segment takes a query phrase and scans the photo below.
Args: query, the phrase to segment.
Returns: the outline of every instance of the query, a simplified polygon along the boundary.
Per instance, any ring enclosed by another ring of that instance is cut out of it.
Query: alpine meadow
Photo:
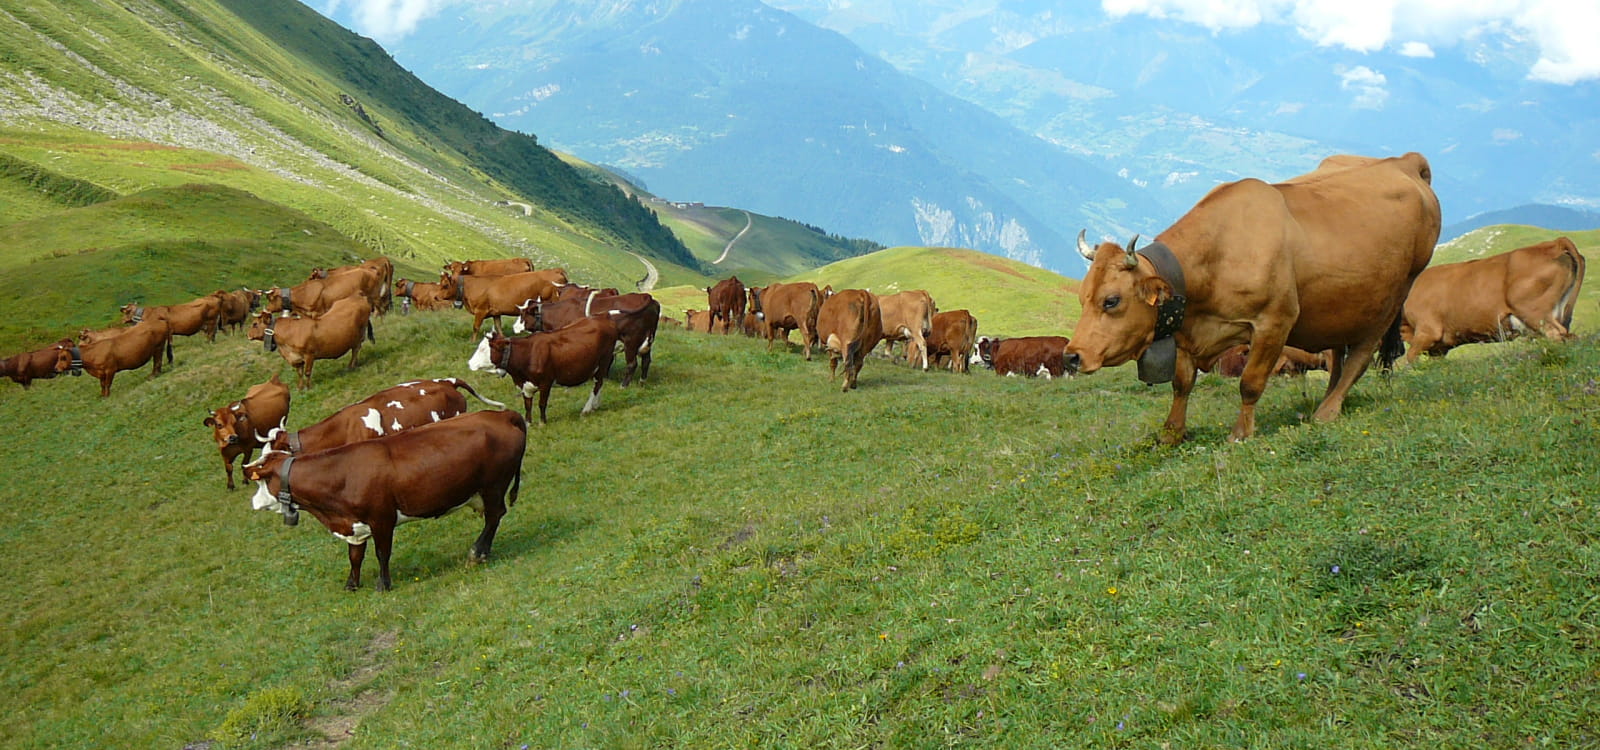
[[[320,362],[312,386],[297,389],[283,357],[237,330],[173,338],[171,363],[119,372],[106,398],[91,376],[0,382],[0,548],[9,579],[0,596],[0,691],[11,697],[0,746],[20,748],[630,748],[1087,747],[1412,748],[1600,747],[1600,280],[1589,277],[1576,301],[1570,341],[1524,335],[1366,374],[1331,423],[1311,420],[1329,373],[1273,377],[1257,407],[1255,437],[1229,442],[1241,395],[1238,380],[1202,373],[1190,400],[1186,442],[1156,444],[1173,391],[1140,383],[1129,366],[1057,380],[910,368],[903,357],[869,356],[853,392],[829,377],[828,354],[733,333],[698,333],[661,321],[648,376],[622,387],[620,355],[592,413],[581,414],[590,386],[555,387],[544,426],[530,422],[518,486],[486,563],[467,559],[483,521],[470,511],[407,523],[394,534],[392,591],[375,592],[376,560],[367,560],[361,589],[345,591],[349,544],[320,524],[252,510],[253,480],[229,492],[207,416],[276,375],[291,386],[287,429],[301,429],[396,383],[453,376],[520,415],[523,392],[508,379],[467,367],[479,343],[466,310],[390,309],[358,354]],[[968,248],[893,247],[738,208],[669,203],[630,179],[501,128],[411,76],[377,46],[292,0],[82,0],[0,4],[0,358],[122,323],[121,306],[177,304],[221,290],[288,288],[319,269],[389,257],[396,278],[435,283],[448,260],[524,258],[585,285],[651,292],[669,320],[708,306],[706,288],[736,273],[749,286],[796,280],[883,293],[925,288],[943,311],[970,309],[983,336],[1070,335],[1080,317],[1078,280]],[[1565,235],[1593,261],[1600,231],[1497,224],[1438,246],[1434,265],[1486,257]]]

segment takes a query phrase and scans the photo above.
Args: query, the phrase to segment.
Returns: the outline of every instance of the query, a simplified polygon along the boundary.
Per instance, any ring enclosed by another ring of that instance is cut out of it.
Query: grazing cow
[[[865,290],[847,289],[836,292],[820,305],[817,318],[817,336],[829,353],[830,379],[835,376],[841,357],[844,362],[843,392],[854,389],[866,355],[877,345],[884,333],[878,298]]]
[[[714,286],[706,288],[709,309],[714,321],[721,321],[721,330],[725,333],[731,333],[733,327],[741,321],[745,313],[746,305],[746,286],[735,276],[717,282]]]
[[[647,378],[652,355],[652,347],[660,321],[660,303],[647,293],[604,296],[592,291],[589,297],[546,302],[531,300],[519,307],[519,317],[513,328],[516,333],[556,330],[589,315],[607,314],[617,327],[621,346],[625,357],[625,370],[621,378],[621,386],[628,387],[635,371],[639,370],[641,382]]]
[[[82,345],[69,344],[56,346],[56,373],[69,372],[76,374],[85,371],[99,379],[102,397],[108,397],[116,372],[135,369],[148,362],[153,362],[151,376],[159,375],[162,369],[161,352],[165,347],[170,356],[171,328],[167,320],[160,318],[147,318],[114,337]]]
[[[217,299],[218,307],[218,329],[231,326],[235,331],[244,327],[260,298],[260,292],[246,288],[234,291],[218,290],[209,295]]]
[[[228,491],[235,489],[233,474],[233,459],[242,455],[241,467],[250,462],[253,452],[266,444],[269,432],[286,420],[290,404],[290,391],[275,373],[269,381],[249,387],[245,397],[209,412],[202,423],[212,428],[214,440],[219,450],[226,474]]]
[[[476,563],[487,560],[497,529],[509,503],[514,505],[519,491],[521,464],[526,448],[526,420],[510,411],[478,411],[404,431],[319,452],[295,456],[267,449],[257,461],[244,467],[244,477],[259,484],[251,503],[255,509],[280,511],[287,525],[298,523],[298,511],[305,509],[348,546],[350,572],[344,588],[357,590],[368,539],[373,540],[380,565],[376,591],[392,588],[389,563],[395,526],[413,520],[438,518],[468,506],[483,516],[484,527],[469,551],[469,560]]]
[[[1315,353],[1309,352],[1293,347],[1285,346],[1272,373],[1278,375],[1300,375],[1311,370],[1328,370],[1330,357],[1327,352]],[[1231,348],[1218,357],[1209,370],[1224,377],[1234,378],[1241,377],[1248,361],[1249,345],[1239,345]]]
[[[1586,261],[1568,237],[1559,238],[1482,259],[1429,267],[1418,276],[1405,303],[1401,335],[1410,346],[1407,358],[1412,363],[1423,353],[1440,357],[1460,344],[1504,340],[1527,330],[1559,341],[1571,338],[1569,325],[1586,269]]]
[[[384,284],[381,272],[373,268],[357,267],[352,272],[332,275],[325,279],[315,278],[289,288],[275,287],[262,292],[263,309],[269,312],[278,313],[286,310],[297,314],[316,317],[325,313],[337,302],[348,297],[359,297],[365,300],[370,308],[375,309],[381,304]]]
[[[810,361],[812,348],[818,341],[817,318],[823,296],[814,283],[808,282],[775,283],[752,293],[753,305],[757,316],[766,327],[769,352],[775,340],[781,339],[787,344],[789,332],[798,328],[801,333],[805,359]]]
[[[684,325],[688,330],[701,333],[711,333],[713,329],[714,318],[710,311],[694,310],[684,310]]]
[[[450,276],[470,275],[477,276],[500,276],[534,271],[532,260],[524,258],[508,258],[504,259],[457,261],[448,262],[443,268],[444,274]]]
[[[333,359],[350,353],[349,369],[356,367],[363,336],[369,341],[374,341],[370,318],[372,309],[364,297],[357,296],[338,300],[320,318],[273,317],[273,313],[263,311],[258,314],[247,334],[249,340],[262,340],[267,351],[277,351],[298,374],[297,387],[304,389],[310,386],[314,362],[318,359]]]
[[[1079,235],[1079,251],[1092,262],[1080,288],[1081,317],[1069,347],[1069,359],[1085,374],[1138,359],[1145,382],[1173,381],[1174,400],[1159,439],[1170,445],[1184,440],[1188,399],[1198,370],[1238,343],[1250,344],[1249,361],[1240,380],[1241,407],[1229,439],[1242,441],[1255,433],[1255,407],[1285,344],[1309,351],[1334,350],[1328,389],[1313,416],[1321,422],[1337,418],[1350,387],[1365,371],[1381,344],[1385,367],[1401,354],[1401,308],[1415,278],[1428,265],[1440,228],[1440,211],[1426,158],[1416,153],[1385,159],[1350,156],[1330,156],[1314,171],[1275,185],[1251,178],[1217,186],[1142,253],[1107,242],[1094,249]]]
[[[88,344],[110,339],[120,335],[129,329],[125,327],[111,327],[113,328],[95,329],[83,328],[78,332],[77,341],[80,344]]]
[[[518,306],[530,299],[554,299],[557,286],[567,282],[565,272],[559,268],[498,276],[474,276],[470,275],[443,277],[441,283],[447,292],[454,288],[456,296],[474,316],[472,335],[476,337],[485,318],[492,318],[494,329],[500,329],[500,316],[516,315]]]
[[[132,325],[146,319],[161,319],[167,321],[173,336],[187,336],[203,332],[211,342],[219,326],[220,302],[216,297],[209,295],[179,305],[143,306],[132,304],[125,305],[121,308],[123,325]]]
[[[376,293],[369,296],[369,300],[378,314],[386,314],[392,305],[394,274],[393,264],[387,257],[379,256],[355,265],[337,267],[332,269],[314,268],[307,280],[327,279],[336,276],[353,273],[369,273],[376,274],[378,285],[372,290]]]
[[[468,410],[463,390],[481,402],[495,409],[503,409],[505,404],[482,397],[465,381],[455,378],[442,378],[406,382],[383,390],[343,408],[319,422],[296,431],[277,429],[270,434],[269,446],[274,450],[296,454],[318,452],[353,442],[370,439],[450,418]]]
[[[1027,377],[1042,376],[1049,380],[1074,373],[1067,360],[1068,338],[1057,336],[1030,336],[1000,339],[981,336],[977,342],[977,351],[982,361],[993,369],[997,375],[1021,375]]]
[[[447,309],[452,306],[452,294],[446,294],[444,283],[434,282],[418,282],[407,279],[400,279],[395,282],[395,296],[402,298],[402,309],[413,307],[418,310],[438,310]]]
[[[927,371],[929,363],[926,338],[930,331],[936,306],[931,296],[925,290],[910,290],[878,297],[883,326],[883,337],[887,350],[897,341],[905,341],[907,363]]]
[[[508,338],[495,331],[487,333],[468,362],[469,369],[510,375],[524,397],[525,417],[531,420],[532,396],[537,391],[541,425],[546,424],[546,406],[551,388],[556,384],[566,387],[578,386],[591,379],[594,383],[591,395],[581,411],[586,414],[598,407],[601,389],[612,364],[619,333],[616,325],[607,318],[597,316],[584,318],[556,331],[545,333],[535,333],[519,338]]]
[[[593,294],[601,296],[614,296],[620,294],[620,290],[613,288],[596,288],[574,283],[557,284],[554,300],[561,301],[574,298],[581,299]]]
[[[978,322],[966,309],[935,313],[931,320],[930,332],[927,338],[927,350],[931,363],[937,367],[945,358],[949,358],[948,367],[952,372],[968,373],[968,364],[975,351]]]
[[[56,365],[59,358],[58,349],[62,347],[72,347],[72,340],[64,338],[45,348],[21,353],[0,359],[0,376],[8,377],[26,389],[29,388],[32,380],[53,378],[57,372]]]

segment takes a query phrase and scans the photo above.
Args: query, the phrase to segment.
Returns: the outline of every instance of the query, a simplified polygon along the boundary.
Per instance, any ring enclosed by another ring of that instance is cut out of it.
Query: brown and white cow
[[[491,408],[502,409],[505,404],[482,397],[465,381],[455,378],[441,378],[406,382],[390,387],[343,408],[319,422],[292,432],[284,428],[271,431],[269,443],[272,449],[295,454],[317,452],[353,442],[375,438],[443,420],[467,412],[467,404],[462,390]]]
[[[1415,278],[1427,266],[1440,230],[1440,211],[1427,160],[1418,153],[1383,159],[1342,155],[1328,158],[1314,171],[1275,185],[1251,178],[1218,186],[1143,251],[1106,242],[1094,249],[1079,235],[1080,252],[1092,261],[1080,289],[1081,317],[1070,342],[1069,356],[1085,374],[1140,358],[1145,382],[1173,381],[1173,403],[1159,436],[1162,443],[1180,443],[1185,437],[1187,402],[1199,369],[1241,342],[1251,345],[1248,363],[1240,382],[1240,410],[1230,438],[1243,441],[1255,433],[1255,407],[1285,344],[1309,351],[1335,350],[1329,386],[1313,417],[1324,422],[1338,417],[1347,393],[1381,348],[1386,366],[1401,354],[1401,308]]]
[[[637,368],[642,381],[647,379],[652,356],[652,348],[660,321],[660,303],[647,293],[604,296],[593,290],[589,296],[548,302],[532,300],[519,307],[518,319],[513,330],[518,333],[556,330],[589,315],[605,314],[618,328],[620,345],[625,357],[625,370],[621,378],[621,385],[627,388]]]
[[[298,374],[297,387],[304,389],[310,386],[314,362],[319,359],[334,359],[350,353],[349,369],[355,368],[364,335],[367,341],[373,341],[370,306],[364,297],[356,296],[337,300],[321,317],[274,317],[273,313],[264,311],[258,314],[247,334],[249,340],[262,340],[267,351],[277,351]]]
[[[775,341],[780,339],[787,343],[789,331],[800,329],[805,360],[810,360],[813,346],[818,342],[817,319],[823,296],[814,283],[808,282],[776,283],[753,292],[752,297],[756,314],[766,328],[769,352]]]
[[[817,318],[817,336],[829,353],[830,379],[837,375],[837,368],[842,358],[844,365],[843,392],[857,387],[858,376],[867,354],[876,346],[883,336],[883,326],[877,298],[868,291],[856,289],[846,289],[834,293],[821,303]]]
[[[931,329],[933,316],[937,310],[932,297],[925,290],[910,290],[877,297],[882,316],[883,336],[887,350],[895,342],[906,342],[906,358],[908,363],[927,371],[929,363],[927,337]]]
[[[1033,377],[1040,376],[1050,379],[1073,374],[1066,357],[1069,339],[1061,336],[1026,336],[1028,337],[1000,338],[980,337],[977,342],[977,352],[982,361],[993,369],[997,375]]]
[[[592,294],[600,296],[614,296],[620,294],[620,290],[613,288],[596,288],[574,283],[566,283],[557,286],[554,299],[560,301],[571,299],[582,299]]]
[[[327,278],[313,278],[292,287],[275,287],[262,291],[263,310],[275,313],[286,311],[307,316],[319,316],[330,310],[337,301],[350,297],[359,297],[365,300],[371,309],[376,310],[384,297],[384,279],[382,271],[374,268],[357,266],[351,272],[331,275]]]
[[[148,362],[153,362],[151,376],[159,375],[162,369],[161,354],[164,348],[170,360],[171,327],[164,318],[149,318],[135,324],[117,336],[88,344],[56,345],[56,373],[69,372],[76,374],[85,371],[99,379],[102,397],[108,397],[116,372],[135,369]]]
[[[27,390],[33,380],[53,378],[57,374],[56,365],[59,358],[57,350],[61,347],[72,347],[72,340],[64,338],[42,349],[21,353],[0,359],[0,377],[9,377]]]
[[[242,328],[248,322],[253,311],[260,298],[260,292],[246,288],[236,290],[217,290],[210,295],[218,300],[218,330],[230,326],[236,330]]]
[[[735,276],[717,282],[714,286],[705,288],[708,299],[708,308],[714,320],[713,328],[717,328],[716,321],[720,321],[720,330],[724,333],[731,333],[744,317],[746,306],[746,286]]]
[[[344,588],[357,590],[368,539],[374,541],[379,567],[376,591],[391,589],[390,559],[395,526],[406,522],[441,517],[468,506],[483,516],[484,526],[468,553],[473,563],[487,561],[501,519],[517,498],[522,460],[526,449],[526,420],[510,411],[478,411],[404,431],[319,452],[295,456],[269,449],[256,461],[243,467],[244,477],[259,484],[251,502],[255,509],[280,512],[288,525],[296,525],[301,509],[311,514],[347,545],[350,571]]]
[[[274,373],[270,380],[250,387],[245,397],[218,408],[208,414],[202,423],[212,428],[214,440],[221,456],[227,480],[227,489],[234,490],[233,460],[242,455],[241,466],[250,462],[253,452],[267,443],[267,434],[286,420],[291,400],[289,389]]]
[[[556,331],[545,333],[535,333],[519,338],[508,338],[495,331],[487,333],[468,362],[469,369],[511,376],[524,398],[525,417],[531,420],[533,394],[538,393],[541,426],[546,423],[546,406],[552,386],[574,387],[592,379],[594,384],[591,395],[581,411],[587,415],[599,406],[601,389],[612,364],[619,333],[616,325],[604,317],[597,316],[584,318]]]
[[[442,272],[448,276],[468,275],[481,276],[500,276],[534,271],[532,260],[524,258],[507,258],[505,259],[496,259],[461,261],[452,261],[445,264]]]
[[[419,282],[402,278],[395,282],[395,296],[402,299],[402,311],[411,308],[426,311],[448,309],[453,305],[452,294],[445,293],[445,285],[439,282]]]
[[[969,361],[975,352],[978,322],[966,309],[935,313],[931,321],[930,332],[927,338],[928,356],[933,366],[937,367],[948,357],[948,367],[952,372],[968,373]]]
[[[203,332],[209,340],[214,342],[215,334],[219,326],[220,302],[216,297],[209,295],[178,305],[142,306],[135,304],[124,305],[121,309],[123,325],[131,325],[147,319],[162,319],[168,323],[173,336],[188,336]]]
[[[1429,267],[1418,276],[1405,303],[1401,335],[1410,346],[1407,358],[1412,363],[1423,353],[1440,357],[1458,345],[1504,340],[1527,331],[1558,340],[1570,339],[1570,322],[1586,269],[1586,261],[1569,238],[1562,237],[1486,258]]]
[[[492,318],[494,327],[499,330],[501,316],[516,315],[518,306],[531,299],[555,299],[557,286],[568,282],[563,269],[548,269],[500,276],[480,276],[468,275],[441,277],[441,283],[449,293],[453,287],[455,296],[473,316],[472,336],[476,337],[485,319]]]

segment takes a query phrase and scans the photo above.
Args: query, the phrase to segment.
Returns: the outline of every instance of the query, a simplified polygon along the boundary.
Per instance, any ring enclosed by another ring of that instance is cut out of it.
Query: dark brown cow
[[[843,392],[857,387],[858,376],[866,356],[879,342],[883,335],[883,325],[877,297],[868,292],[857,289],[847,289],[836,292],[820,305],[817,318],[817,336],[829,353],[830,379],[837,374],[837,366],[842,358],[844,365]]]
[[[210,296],[216,298],[218,303],[218,328],[231,327],[236,330],[244,327],[260,298],[260,292],[246,288],[232,291],[222,290],[215,291]]]
[[[1273,371],[1277,375],[1300,375],[1311,370],[1328,370],[1331,357],[1327,352],[1317,353],[1307,352],[1294,347],[1285,346]],[[1248,345],[1239,345],[1224,352],[1212,365],[1210,371],[1225,377],[1234,378],[1241,377],[1248,361]]]
[[[407,382],[383,390],[343,408],[319,422],[296,431],[277,430],[272,433],[269,443],[272,449],[298,455],[326,450],[353,442],[370,439],[450,418],[468,410],[463,390],[481,402],[495,409],[502,409],[506,405],[482,397],[465,381],[455,378],[442,378]]]
[[[354,273],[375,273],[378,283],[369,296],[369,302],[378,314],[386,314],[391,307],[394,290],[394,271],[392,262],[386,257],[381,256],[361,262],[361,264],[337,267],[332,269],[314,268],[307,280],[325,280],[336,276]]]
[[[596,293],[600,296],[614,296],[620,294],[620,290],[613,288],[596,288],[574,283],[557,285],[554,300],[561,301],[576,298],[580,299]]]
[[[483,276],[500,276],[533,271],[534,269],[532,261],[525,258],[497,259],[448,262],[443,268],[444,274],[448,276],[466,275]]]
[[[565,271],[561,269],[549,269],[494,277],[466,275],[440,278],[447,294],[453,290],[455,295],[474,316],[472,334],[476,338],[485,319],[492,318],[494,327],[499,330],[501,315],[516,315],[518,306],[531,299],[555,299],[556,286],[567,283]]]
[[[688,330],[703,333],[712,333],[714,320],[710,311],[696,310],[684,310],[684,325]]]
[[[909,365],[919,366],[926,372],[929,362],[926,338],[930,331],[936,306],[931,296],[925,290],[909,290],[894,294],[879,296],[878,300],[883,320],[883,336],[887,349],[891,349],[893,342],[901,341],[906,342],[906,358]]]
[[[1569,326],[1586,269],[1586,261],[1569,237],[1558,238],[1486,258],[1429,267],[1418,276],[1406,300],[1401,335],[1410,346],[1407,358],[1412,363],[1423,353],[1441,357],[1457,345],[1504,340],[1527,331],[1558,340],[1571,339]]]
[[[447,309],[453,306],[452,294],[445,293],[445,285],[439,282],[418,282],[407,279],[401,279],[395,282],[395,296],[402,298],[402,311],[412,307],[418,310],[426,311]]]
[[[756,314],[766,328],[769,352],[772,348],[773,343],[780,338],[787,344],[789,331],[800,329],[805,360],[810,360],[813,346],[818,342],[817,317],[823,296],[814,283],[808,282],[770,284],[752,295]]]
[[[273,317],[273,313],[263,311],[258,314],[247,334],[249,340],[262,340],[267,351],[278,351],[283,358],[299,375],[296,386],[303,389],[310,386],[314,362],[318,359],[333,359],[350,353],[349,369],[356,367],[363,336],[369,341],[374,341],[370,319],[372,309],[364,297],[357,296],[337,300],[328,311],[318,318]]]
[[[274,373],[269,381],[249,387],[245,397],[217,409],[207,415],[203,424],[211,427],[225,470],[228,490],[234,490],[233,460],[242,455],[241,467],[249,462],[254,451],[266,444],[268,433],[286,420],[291,400],[288,387]]]
[[[92,343],[79,345],[60,345],[56,347],[57,359],[55,367],[57,373],[66,372],[78,373],[85,371],[99,379],[102,397],[108,397],[116,372],[135,369],[148,362],[153,362],[151,376],[159,375],[162,369],[161,352],[166,347],[170,359],[171,328],[165,319],[151,318],[137,323],[115,337]]]
[[[932,364],[937,367],[945,358],[949,358],[948,366],[951,371],[964,373],[968,372],[969,361],[975,352],[978,323],[968,310],[964,309],[937,313],[933,316],[927,341],[928,355]]]
[[[621,346],[625,357],[625,370],[621,378],[621,385],[627,388],[637,368],[642,381],[647,379],[652,356],[652,348],[660,321],[660,303],[647,293],[604,296],[592,291],[589,297],[551,302],[531,301],[519,308],[519,316],[513,330],[518,333],[556,330],[589,315],[606,314],[617,327]]]
[[[714,286],[706,288],[708,299],[708,308],[714,320],[721,322],[721,330],[725,333],[731,333],[733,329],[744,317],[746,306],[746,286],[735,276],[717,282]],[[717,327],[714,321],[713,328]]]
[[[125,305],[121,308],[123,325],[131,325],[146,319],[163,319],[169,324],[173,336],[188,336],[203,332],[211,342],[219,326],[220,302],[216,297],[209,295],[178,305],[142,306],[134,304]]]
[[[1050,379],[1073,373],[1066,360],[1069,338],[1057,336],[1030,336],[1003,339],[980,337],[977,343],[977,350],[983,362],[994,369],[996,375],[1021,375],[1027,377],[1041,376]]]
[[[25,352],[0,359],[0,376],[8,377],[26,389],[29,388],[32,380],[53,378],[57,372],[56,365],[59,358],[58,349],[62,347],[72,347],[72,340],[64,338],[47,347],[29,352]]]
[[[586,414],[598,407],[601,389],[612,364],[619,333],[615,324],[606,318],[597,316],[584,318],[554,332],[535,333],[519,338],[508,338],[494,331],[487,333],[468,363],[470,369],[510,375],[524,397],[525,417],[531,420],[532,396],[537,391],[541,425],[546,424],[546,406],[551,388],[557,384],[567,387],[578,386],[591,379],[594,383],[591,395],[582,410]]]
[[[1172,445],[1185,438],[1187,403],[1199,367],[1207,366],[1231,346],[1250,344],[1249,360],[1240,382],[1240,412],[1229,439],[1242,441],[1255,433],[1255,407],[1285,344],[1309,351],[1335,350],[1328,389],[1313,415],[1319,422],[1337,418],[1349,389],[1366,370],[1381,345],[1386,366],[1401,354],[1401,308],[1416,276],[1427,266],[1440,230],[1440,206],[1431,186],[1431,168],[1419,153],[1384,159],[1342,155],[1327,158],[1315,171],[1275,185],[1251,178],[1218,186],[1141,253],[1109,242],[1092,249],[1080,234],[1079,249],[1092,262],[1080,287],[1081,317],[1071,341],[1069,355],[1085,374],[1140,358],[1145,382],[1173,381],[1173,403],[1158,439]]]
[[[526,449],[526,420],[510,411],[477,411],[390,435],[299,456],[266,449],[260,459],[244,468],[246,478],[259,484],[251,503],[255,509],[281,512],[287,525],[297,524],[299,509],[309,512],[336,536],[347,543],[350,572],[344,588],[357,590],[368,538],[374,542],[379,564],[377,591],[392,588],[389,564],[395,526],[404,522],[442,517],[463,507],[471,507],[482,515],[485,525],[470,549],[469,561],[477,563],[487,560],[501,518],[517,498],[522,460]]]

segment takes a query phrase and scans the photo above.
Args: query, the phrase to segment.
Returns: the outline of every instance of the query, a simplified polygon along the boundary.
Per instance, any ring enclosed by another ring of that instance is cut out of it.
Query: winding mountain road
[[[642,292],[651,292],[659,280],[659,272],[656,266],[649,260],[640,254],[630,251],[626,251],[646,266],[646,276],[636,283],[636,288]]]
[[[729,240],[720,256],[712,264],[721,264],[728,256],[735,243],[737,243],[751,228],[753,224],[753,219],[748,211],[744,211],[747,222],[746,226],[737,233],[734,237]]]

